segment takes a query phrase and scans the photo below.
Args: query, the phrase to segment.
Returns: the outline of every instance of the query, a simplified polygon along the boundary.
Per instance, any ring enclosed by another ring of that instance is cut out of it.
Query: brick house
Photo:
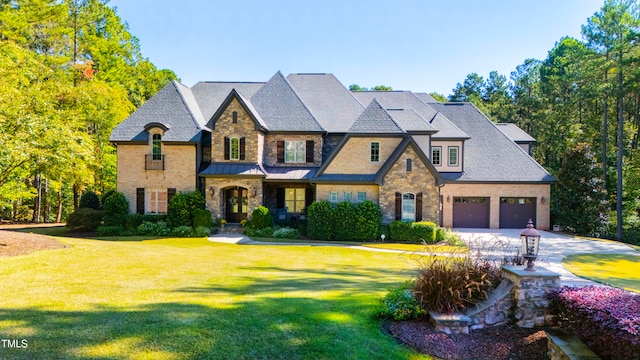
[[[279,219],[304,217],[306,206],[317,200],[360,202],[368,199],[380,205],[385,223],[394,219],[435,221],[445,227],[524,228],[530,217],[539,229],[549,229],[550,185],[555,179],[529,156],[529,146],[536,141],[514,125],[496,125],[470,103],[439,103],[427,94],[407,91],[351,92],[331,74],[291,74],[285,77],[279,72],[266,82],[199,82],[190,89],[175,81],[170,83],[114,129],[110,139],[118,148],[118,188],[129,200],[132,213],[164,213],[170,196],[178,192],[199,190],[205,195],[207,207],[214,216],[236,223],[246,218],[257,206],[264,205]]]

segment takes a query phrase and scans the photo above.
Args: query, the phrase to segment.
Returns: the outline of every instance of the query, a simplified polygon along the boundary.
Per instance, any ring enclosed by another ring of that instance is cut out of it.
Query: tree
[[[372,88],[370,88],[362,87],[357,84],[353,84],[349,86],[349,90],[352,91],[392,91],[392,87],[384,85],[378,85]]]

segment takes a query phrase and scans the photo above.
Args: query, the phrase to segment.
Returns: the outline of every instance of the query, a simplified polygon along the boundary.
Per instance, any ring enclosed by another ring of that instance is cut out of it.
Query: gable
[[[243,120],[251,121],[251,122],[255,130],[267,131],[267,128],[264,122],[259,116],[255,110],[248,101],[241,96],[235,89],[231,91],[225,100],[214,114],[207,124],[212,130],[216,130],[216,126],[221,126],[236,125],[233,121],[233,112],[242,113],[243,115]]]
[[[324,174],[376,174],[402,141],[402,137],[362,136],[347,136],[334,152],[320,172]],[[376,141],[379,145],[379,162],[371,162],[371,143]]]
[[[424,153],[416,142],[410,137],[405,137],[401,144],[397,148],[387,161],[381,168],[376,177],[379,184],[383,184],[387,181],[389,177],[400,178],[408,178],[418,176],[418,178],[427,174],[431,174],[432,178],[438,186],[444,183],[443,178],[431,163],[430,159]],[[410,168],[409,170],[407,160],[410,160]],[[424,178],[418,181],[425,182]]]

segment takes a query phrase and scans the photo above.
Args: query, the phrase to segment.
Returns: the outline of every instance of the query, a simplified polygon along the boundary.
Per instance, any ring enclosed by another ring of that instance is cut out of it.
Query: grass
[[[413,252],[440,253],[463,252],[469,251],[466,248],[458,246],[438,245],[409,244],[405,243],[366,243],[362,245],[366,247],[385,249]]]
[[[410,359],[422,357],[383,333],[373,315],[380,299],[387,289],[405,281],[409,276],[406,259],[397,254],[373,252],[334,247],[233,245],[212,243],[204,239],[183,239],[171,238],[152,240],[138,238],[122,241],[62,238],[71,248],[38,252],[24,256],[0,258],[0,339],[28,340],[28,348],[0,348],[0,358],[151,359],[333,359],[337,358]]]
[[[613,254],[577,254],[566,257],[562,262],[567,269],[578,276],[600,283],[609,285],[640,293],[640,256]]]

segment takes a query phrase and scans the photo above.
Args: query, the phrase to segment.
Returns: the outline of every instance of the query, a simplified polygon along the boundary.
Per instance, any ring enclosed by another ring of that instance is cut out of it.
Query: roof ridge
[[[279,71],[277,72],[280,74],[287,85],[291,90],[307,112],[319,127],[323,131],[327,131],[322,125],[316,118],[294,88],[283,74]]]
[[[203,130],[203,125],[205,124],[201,124],[196,117],[196,116],[193,111],[189,105],[182,92],[184,90],[188,90],[190,93],[191,91],[190,88],[186,87],[187,86],[181,84],[175,80],[171,80],[172,83],[175,87],[183,103],[187,109],[198,129]],[[198,104],[198,109],[201,113],[202,112],[201,110]],[[181,86],[185,88],[186,89],[180,89]],[[194,97],[194,101],[195,101],[197,105],[197,102]],[[204,121],[204,116],[202,116],[202,117]],[[192,98],[193,94],[191,93]]]
[[[363,111],[356,119],[347,132],[358,132],[353,130],[356,125],[360,125],[360,122],[364,115],[371,111],[377,110],[372,107],[378,107],[376,108],[382,110],[387,119],[391,121],[396,128],[402,133],[406,133],[406,130],[399,125],[393,118],[385,108],[378,102],[376,98],[373,98],[369,105],[365,107]]]

